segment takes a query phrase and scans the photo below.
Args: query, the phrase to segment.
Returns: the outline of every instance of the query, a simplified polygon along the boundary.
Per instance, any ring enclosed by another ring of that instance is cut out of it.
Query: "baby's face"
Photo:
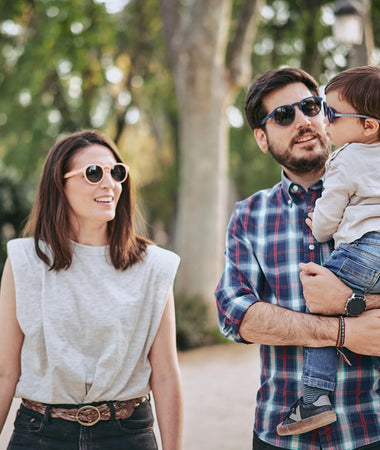
[[[365,132],[362,119],[357,117],[336,117],[332,124],[325,116],[324,122],[326,127],[327,134],[333,145],[341,147],[346,143],[350,143],[354,142],[361,143],[369,143],[367,134]],[[358,114],[354,107],[342,98],[337,90],[327,92],[326,97],[326,105],[332,109],[334,113],[354,114]]]

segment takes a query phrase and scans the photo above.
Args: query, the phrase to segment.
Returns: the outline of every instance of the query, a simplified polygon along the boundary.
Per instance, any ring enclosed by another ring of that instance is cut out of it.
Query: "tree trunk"
[[[178,292],[188,296],[199,295],[207,301],[214,302],[213,292],[221,272],[227,217],[227,193],[228,179],[227,170],[228,128],[226,120],[226,107],[228,103],[228,84],[216,73],[210,75],[204,67],[193,65],[189,74],[189,67],[182,66],[178,70],[179,80],[184,80],[195,74],[194,84],[185,82],[186,86],[179,86],[178,101],[181,112],[180,119],[181,156],[180,167],[180,185],[176,234],[176,248],[182,258],[181,269],[178,276],[177,287]],[[201,84],[209,76],[209,83],[204,87],[205,95],[197,96],[197,84]]]
[[[241,4],[233,35],[229,42],[229,33],[232,21],[232,0],[194,0],[186,2],[175,0],[160,0],[165,36],[168,46],[168,56],[173,72],[179,116],[180,162],[180,175],[175,246],[182,260],[176,283],[176,292],[187,297],[199,296],[210,305],[210,320],[215,323],[214,291],[222,270],[227,219],[228,183],[228,127],[226,109],[233,101],[238,88],[248,82],[251,73],[250,58],[255,32],[258,6],[256,0],[244,0]]]
[[[179,133],[181,145],[179,189],[175,246],[182,259],[175,290],[180,294],[190,297],[199,296],[211,306],[214,302],[213,293],[221,272],[226,224],[227,194],[228,125],[226,119],[226,109],[231,99],[232,86],[227,79],[224,65],[227,46],[231,4],[230,0],[210,0],[206,2],[195,2],[187,17],[182,23],[181,44],[178,50],[174,73],[180,125]],[[210,320],[217,315],[210,313]]]

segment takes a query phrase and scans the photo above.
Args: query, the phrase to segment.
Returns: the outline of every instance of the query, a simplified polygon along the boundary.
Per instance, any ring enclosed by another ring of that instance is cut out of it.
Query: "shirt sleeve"
[[[255,282],[261,275],[260,269],[255,257],[253,248],[247,232],[247,220],[248,212],[240,212],[238,203],[228,225],[226,241],[225,258],[225,262],[222,275],[215,292],[217,304],[219,324],[221,332],[228,338],[237,342],[247,342],[239,335],[239,327],[246,312],[250,306],[259,300],[255,286]]]
[[[353,192],[351,181],[342,168],[341,164],[336,161],[341,158],[334,158],[327,167],[327,169],[322,196],[316,202],[313,217],[313,234],[319,242],[325,242],[331,239],[338,229],[346,208],[350,201],[350,198]]]

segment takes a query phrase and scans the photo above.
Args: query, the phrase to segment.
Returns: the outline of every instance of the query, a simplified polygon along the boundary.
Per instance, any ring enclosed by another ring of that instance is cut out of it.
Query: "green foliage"
[[[266,0],[264,8],[252,54],[252,66],[255,72],[254,77],[270,69],[284,65],[300,67],[309,72],[323,85],[335,73],[346,68],[347,61],[348,47],[335,41],[332,37],[332,26],[334,11],[337,1],[311,0]],[[371,8],[370,16],[374,39],[376,48],[380,45],[380,1],[370,1]]]
[[[6,5],[0,6],[0,15],[3,25],[0,29],[0,61],[3,71],[0,77],[0,87],[2,94],[0,101],[0,128],[3,136],[0,148],[5,164],[15,167],[26,176],[37,175],[46,153],[59,135],[83,128],[92,127],[105,129],[117,142],[128,125],[125,120],[125,114],[131,106],[137,107],[151,121],[150,126],[157,134],[161,133],[157,111],[162,111],[162,98],[166,103],[166,110],[173,110],[173,97],[170,93],[171,81],[166,68],[165,54],[160,36],[160,25],[157,2],[150,0],[140,2],[131,0],[125,9],[117,14],[106,14],[105,6],[92,0],[48,0],[36,2],[22,0],[15,2],[17,6]]]
[[[164,223],[167,229],[172,226],[176,198],[177,168],[177,117],[171,77],[166,62],[166,56],[161,33],[161,25],[158,4],[155,0],[138,1],[130,0],[125,8],[116,14],[107,13],[104,4],[90,0],[47,0],[36,2],[21,0],[16,2],[8,1],[0,3],[0,63],[3,69],[0,75],[0,129],[2,137],[0,145],[0,156],[4,164],[15,169],[26,179],[37,181],[44,160],[49,149],[60,136],[84,128],[96,128],[103,130],[115,140],[127,160],[134,151],[135,139],[131,139],[128,130],[133,128],[126,118],[132,107],[139,111],[144,136],[149,135],[149,145],[156,148],[157,164],[161,164],[160,177],[144,178],[142,182],[137,181],[143,196],[150,195],[146,203],[151,205],[166,204],[167,208],[148,210],[148,220],[158,220]],[[173,155],[160,162],[160,152],[162,147],[169,148]],[[152,172],[151,160],[145,159],[145,173]]]
[[[176,320],[177,336],[177,346],[179,350],[187,350],[207,345],[222,344],[230,343],[231,341],[224,337],[221,333],[218,326],[210,327],[210,323],[208,319],[209,308],[203,300],[199,297],[186,297],[177,295],[175,298]]]
[[[1,64],[4,69],[3,75],[0,79],[0,87],[2,94],[0,109],[3,119],[2,128],[2,146],[5,164],[15,166],[24,176],[29,177],[39,171],[47,151],[59,134],[91,126],[91,112],[94,100],[98,99],[105,84],[105,69],[102,65],[102,57],[112,50],[115,40],[115,34],[111,17],[104,12],[104,6],[95,4],[92,0],[70,0],[70,2],[54,1],[43,1],[37,2],[19,1],[17,10],[13,10],[14,17],[9,17],[4,7],[1,17],[9,19],[0,36],[1,54]]]
[[[212,328],[210,332],[211,336],[212,343],[216,345],[219,344],[232,344],[233,342],[225,337],[221,332],[218,326],[216,326]]]
[[[280,167],[276,161],[269,155],[263,153],[257,145],[251,129],[245,120],[243,128],[231,128],[230,133],[230,146],[229,161],[230,175],[236,188],[238,198],[241,199],[249,196],[256,191],[272,186],[280,180]],[[237,102],[237,106],[240,111],[244,110],[244,101],[245,93],[241,93]]]
[[[176,207],[178,179],[178,119],[172,79],[166,59],[158,2],[154,0],[130,0],[118,14],[109,14],[102,2],[91,0],[1,0],[0,5],[0,130],[1,134],[0,157],[6,170],[0,171],[0,215],[1,245],[0,266],[3,261],[7,231],[19,232],[30,207],[29,195],[22,193],[24,183],[36,181],[48,150],[62,134],[86,127],[94,127],[105,131],[115,140],[128,161],[138,141],[149,135],[150,156],[153,152],[156,158],[147,157],[143,147],[137,158],[143,161],[143,181],[137,180],[148,224],[162,223],[167,234],[172,235]],[[347,49],[333,42],[331,26],[322,21],[322,11],[334,6],[334,1],[310,0],[266,0],[251,60],[254,78],[269,69],[285,65],[299,66],[309,71],[320,81],[324,83],[332,72],[340,70],[336,56],[345,56]],[[243,198],[258,190],[272,185],[279,180],[280,171],[277,163],[259,150],[249,127],[245,125],[241,128],[230,128],[230,173],[238,198]],[[197,299],[177,299],[180,345],[192,347],[214,339],[207,329],[207,308]],[[380,2],[371,1],[371,14],[375,45],[380,46]],[[133,107],[140,112],[140,123],[135,126],[125,118]],[[245,89],[236,98],[236,107],[243,113]],[[242,0],[233,0],[233,17],[237,16]],[[109,73],[115,70],[122,74],[120,80],[112,80]],[[131,140],[131,132],[140,126],[143,131]],[[233,18],[230,33],[237,24]],[[18,182],[17,174],[22,176],[23,183]]]
[[[177,295],[175,299],[177,338],[177,346],[179,350],[185,350],[211,344],[212,343],[212,336],[208,320],[208,308],[204,301],[199,297],[194,297],[190,298]]]
[[[30,211],[31,205],[30,197],[28,193],[28,188],[22,180],[18,179],[14,171],[4,170],[0,164],[0,273],[1,275],[6,257],[6,242],[10,239],[19,236],[28,215]]]
[[[146,221],[153,226],[157,226],[164,225],[163,230],[170,235],[174,235],[174,221],[178,181],[177,173],[174,166],[167,163],[159,178],[141,187],[140,191],[143,202],[144,216]],[[155,238],[154,230],[152,230],[151,235]]]

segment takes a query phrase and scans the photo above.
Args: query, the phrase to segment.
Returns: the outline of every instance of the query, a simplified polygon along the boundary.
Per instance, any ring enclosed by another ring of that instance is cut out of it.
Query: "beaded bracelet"
[[[345,321],[343,316],[339,316],[338,320],[339,320],[338,332],[337,336],[336,347],[337,352],[340,356],[348,365],[352,366],[352,365],[348,359],[344,354],[342,349],[344,345],[345,337]]]
[[[339,322],[338,329],[338,333],[336,343],[336,347],[340,348],[343,347],[345,338],[345,323],[343,315],[338,317]]]

